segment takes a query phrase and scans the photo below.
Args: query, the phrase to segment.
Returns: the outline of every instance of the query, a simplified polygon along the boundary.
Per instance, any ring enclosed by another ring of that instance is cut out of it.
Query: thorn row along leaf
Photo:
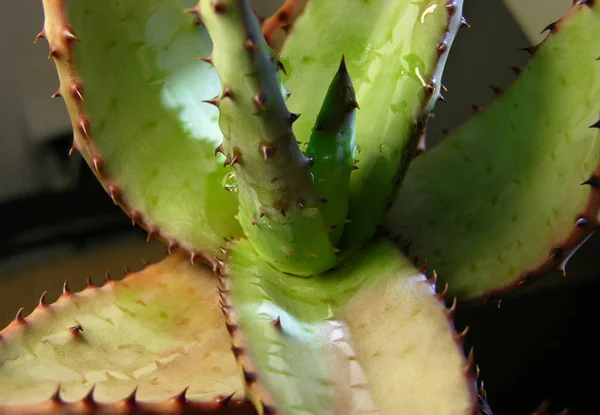
[[[513,86],[496,99],[485,111],[475,108],[477,113],[472,120],[444,141],[440,147],[415,163],[398,196],[403,204],[392,210],[389,224],[405,221],[401,226],[391,225],[403,241],[411,240],[413,249],[424,253],[449,281],[452,294],[473,301],[496,301],[516,287],[532,283],[550,270],[559,269],[566,276],[566,264],[572,255],[600,225],[600,157],[599,106],[597,101],[588,99],[588,92],[598,88],[597,82],[590,86],[589,79],[598,79],[597,49],[592,41],[586,41],[599,34],[588,31],[599,28],[600,6],[593,2],[576,3],[569,14],[554,23],[546,39],[536,46],[523,49],[533,56],[525,68],[516,70],[518,76]],[[577,120],[559,116],[566,101],[579,106]],[[528,185],[528,166],[545,171],[544,179]],[[518,194],[521,201],[510,212],[497,210]],[[479,254],[466,257],[460,254],[466,245],[479,247]],[[459,195],[467,177],[470,182],[469,194],[459,201],[454,195]],[[575,54],[567,54],[572,40],[586,47]],[[481,160],[475,155],[484,148],[496,158]],[[434,182],[441,169],[446,172],[444,183]],[[541,107],[528,98],[535,96],[547,103]],[[544,238],[550,228],[552,237],[540,241],[534,238],[539,234]],[[546,192],[547,187],[562,188],[560,193]],[[481,279],[481,268],[486,269],[490,279]],[[490,229],[503,230],[503,235],[488,233]],[[581,73],[586,73],[586,81],[578,82]],[[528,217],[526,228],[517,224]],[[502,157],[499,152],[510,152],[510,157]],[[540,212],[528,211],[535,206],[541,208]],[[582,166],[587,172],[582,180]],[[539,120],[534,128],[531,119]],[[414,196],[406,200],[407,192]],[[557,87],[565,80],[565,87]]]
[[[109,277],[100,288],[90,283],[81,292],[72,292],[65,283],[60,297],[52,304],[46,303],[46,293],[41,295],[39,306],[26,318],[21,308],[15,318],[0,334],[0,413],[36,413],[53,410],[57,413],[70,413],[90,409],[111,412],[178,409],[204,410],[208,413],[232,404],[231,413],[254,413],[249,405],[240,400],[242,387],[234,360],[230,353],[230,338],[217,305],[219,297],[214,290],[215,277],[207,268],[190,265],[184,255],[180,253],[168,257],[163,261],[126,275],[122,280],[114,281]]]
[[[287,110],[278,81],[279,68],[263,37],[257,20],[246,1],[216,2],[202,0],[199,5],[203,21],[213,42],[212,62],[221,80],[222,93],[209,102],[220,109],[219,124],[225,139],[216,151],[225,153],[225,164],[234,168],[239,204],[238,220],[254,248],[275,267],[285,272],[303,276],[318,274],[334,267],[336,259],[319,207],[319,199],[314,190],[310,170],[312,161],[303,155],[292,132],[292,123],[298,118]]]
[[[455,334],[452,320],[453,308],[445,309],[443,296],[435,293],[435,277],[428,280],[414,270],[408,261],[398,255],[397,249],[385,242],[369,247],[367,257],[383,266],[375,273],[360,270],[362,261],[345,264],[328,275],[327,279],[289,279],[263,263],[251,250],[246,240],[230,241],[226,267],[219,281],[222,309],[232,336],[233,352],[244,376],[247,395],[261,413],[283,413],[292,415],[308,413],[341,413],[352,415],[371,413],[439,413],[443,410],[430,400],[418,397],[427,395],[440,376],[450,388],[437,393],[451,393],[453,397],[442,408],[450,413],[472,413],[476,406],[473,353],[465,361],[462,344],[468,330]],[[420,369],[419,359],[427,359],[429,367],[444,368],[444,374]],[[411,293],[402,305],[394,299],[406,290]],[[398,342],[385,333],[403,331],[402,340]],[[413,338],[414,332],[404,330],[414,323],[419,339]],[[398,386],[397,393],[386,393],[390,383]],[[432,326],[439,331],[435,341],[429,336]],[[415,346],[422,351],[417,353],[403,353]],[[366,304],[379,303],[371,310]],[[420,380],[415,386],[414,377],[418,375]],[[289,285],[281,286],[281,281],[289,281]],[[409,316],[422,316],[415,321]]]
[[[67,17],[65,0],[43,0],[45,16],[44,28],[35,38],[34,43],[43,38],[48,39],[49,49],[48,59],[52,58],[56,66],[60,82],[60,88],[52,97],[60,97],[64,99],[71,118],[74,134],[73,143],[69,153],[80,152],[115,204],[122,208],[130,217],[133,225],[137,224],[148,231],[148,239],[157,238],[162,240],[168,245],[169,251],[180,249],[188,254],[192,263],[200,261],[212,267],[216,266],[212,256],[204,254],[195,247],[175,239],[162,231],[151,221],[149,217],[131,205],[122,193],[121,188],[117,182],[116,178],[111,177],[105,169],[104,159],[93,139],[90,120],[84,108],[85,96],[83,83],[78,77],[78,71],[73,59],[73,42],[83,43],[74,33]]]

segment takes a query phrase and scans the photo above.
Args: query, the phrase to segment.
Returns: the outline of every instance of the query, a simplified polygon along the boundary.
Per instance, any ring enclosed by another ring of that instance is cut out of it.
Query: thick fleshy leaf
[[[51,399],[60,383],[60,398],[69,401],[82,400],[93,387],[93,401],[108,403],[127,398],[137,387],[136,402],[165,400],[180,393],[187,387],[187,398],[213,405],[217,397],[227,397],[233,394],[236,401],[243,398],[242,385],[236,363],[231,353],[231,341],[220,310],[215,276],[208,269],[195,266],[182,254],[175,254],[160,262],[117,281],[108,280],[102,287],[89,286],[80,292],[65,291],[55,303],[47,304],[42,300],[37,308],[26,318],[19,313],[14,321],[0,333],[0,411],[17,409],[23,405],[40,404]]]
[[[218,78],[210,65],[196,58],[210,55],[211,43],[204,29],[194,24],[194,15],[182,13],[186,6],[194,5],[194,0],[71,1],[66,4],[64,0],[43,0],[46,19],[42,35],[46,37],[60,77],[60,93],[66,101],[75,132],[74,148],[80,150],[106,189],[133,219],[146,228],[152,236],[158,236],[193,253],[205,253],[204,260],[211,261],[223,236],[232,236],[241,232],[233,217],[237,210],[235,194],[225,191],[222,183],[227,171],[222,167],[223,159],[214,157],[214,151],[223,138],[217,124],[218,110],[201,100],[210,99],[221,90]]]
[[[587,2],[573,7],[570,13],[551,27],[551,35],[535,50],[535,55],[509,90],[440,145],[417,159],[410,169],[389,218],[389,226],[411,243],[411,250],[428,259],[430,264],[449,284],[451,294],[466,298],[478,297],[490,292],[503,290],[531,279],[554,267],[561,266],[575,248],[598,226],[600,201],[598,189],[600,185],[600,139],[599,135],[600,91],[600,2]]]
[[[291,94],[288,104],[291,112],[303,114],[294,125],[294,132],[298,140],[307,142],[328,86],[338,67],[340,59],[344,56],[356,91],[356,97],[360,108],[356,116],[356,140],[360,151],[357,155],[359,169],[351,174],[349,222],[345,227],[343,239],[346,248],[363,246],[384,218],[391,199],[415,151],[429,113],[440,95],[441,75],[450,46],[461,23],[462,0],[402,0],[396,1],[330,0],[309,2],[304,12],[284,46],[281,57],[289,77],[284,83]]]
[[[261,413],[300,414],[429,414],[471,414],[476,404],[474,383],[446,309],[435,294],[435,282],[426,279],[390,242],[380,242],[366,249],[352,261],[329,273],[307,279],[291,277],[277,271],[261,260],[245,240],[232,243],[222,281],[223,307],[233,339],[234,352],[244,372],[247,394]]]

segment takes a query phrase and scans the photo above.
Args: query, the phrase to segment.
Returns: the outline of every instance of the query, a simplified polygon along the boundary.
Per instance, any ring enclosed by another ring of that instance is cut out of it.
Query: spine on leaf
[[[329,88],[315,123],[306,152],[307,156],[313,160],[312,172],[316,189],[320,196],[328,201],[322,207],[322,214],[326,224],[330,230],[330,240],[334,245],[340,240],[347,217],[349,202],[349,194],[350,172],[356,169],[355,162],[356,143],[355,136],[355,125],[357,104],[354,89],[343,58],[342,62]]]
[[[321,273],[335,265],[336,257],[320,210],[321,200],[313,188],[310,159],[303,155],[292,132],[292,123],[298,117],[287,110],[277,77],[279,68],[265,41],[258,21],[246,0],[200,0],[199,9],[202,20],[213,42],[212,62],[222,83],[222,93],[209,102],[220,109],[220,126],[225,138],[218,150],[226,155],[226,164],[233,168],[236,176],[239,202],[238,219],[247,237],[256,250],[269,263],[284,272],[305,276]]]

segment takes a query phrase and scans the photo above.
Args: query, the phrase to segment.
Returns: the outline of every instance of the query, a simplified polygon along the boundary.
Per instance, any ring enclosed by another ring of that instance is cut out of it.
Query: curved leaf
[[[210,262],[222,237],[242,233],[233,217],[237,210],[235,195],[224,190],[222,183],[226,172],[222,166],[223,160],[214,158],[214,151],[223,138],[217,123],[218,111],[202,101],[213,97],[221,89],[218,77],[210,65],[196,58],[210,54],[211,42],[204,29],[196,26],[192,15],[182,13],[192,0],[70,1],[67,6],[63,0],[43,0],[46,19],[42,36],[47,37],[50,47],[50,55],[55,60],[61,84],[59,92],[66,101],[75,132],[74,148],[79,149],[114,200],[119,203],[130,216],[149,231],[150,236],[158,236],[193,253],[205,253],[203,260]]]
[[[600,213],[600,142],[598,117],[600,113],[600,40],[600,2],[576,5],[568,15],[552,26],[552,32],[509,90],[440,145],[417,159],[410,169],[390,215],[388,225],[411,243],[411,248],[429,260],[429,264],[449,283],[451,294],[467,298],[479,297],[492,291],[504,290],[540,275],[550,268],[564,264],[572,252],[597,226]]]
[[[338,67],[340,59],[344,56],[353,83],[360,108],[356,116],[356,141],[360,151],[357,155],[359,169],[351,174],[349,222],[345,228],[342,242],[346,248],[359,248],[366,243],[384,218],[395,189],[415,153],[419,138],[441,89],[441,74],[451,45],[461,22],[462,0],[401,0],[397,1],[329,0],[331,1],[310,1],[283,48],[281,58],[289,76],[284,85],[291,93],[288,103],[291,112],[303,114],[293,126],[297,140],[307,141],[328,86]]]
[[[233,338],[234,352],[243,370],[248,395],[261,413],[302,414],[428,414],[471,414],[476,404],[474,384],[445,308],[435,295],[435,285],[421,274],[390,243],[382,242],[366,249],[354,260],[329,273],[307,279],[293,278],[277,271],[260,260],[247,241],[240,241],[232,244],[222,289],[224,309]]]
[[[243,397],[239,373],[230,350],[231,342],[218,306],[219,297],[215,288],[216,279],[208,269],[193,266],[182,254],[177,254],[117,281],[108,280],[102,287],[90,286],[78,293],[66,290],[54,304],[47,304],[42,300],[30,316],[23,317],[20,311],[16,319],[0,333],[0,410],[18,408],[9,405],[39,404],[51,398],[60,383],[60,398],[69,401],[81,400],[93,388],[93,401],[108,403],[126,398],[137,388],[136,402],[164,400],[178,394],[187,388],[187,398],[210,403],[216,397],[227,397],[234,394],[236,400]]]

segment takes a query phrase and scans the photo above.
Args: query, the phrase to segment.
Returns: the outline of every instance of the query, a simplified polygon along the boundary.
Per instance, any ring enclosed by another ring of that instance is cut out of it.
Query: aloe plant
[[[563,264],[597,226],[600,213],[600,62],[600,3],[576,0],[567,16],[548,26],[549,33],[511,87],[433,150],[422,153],[427,122],[437,100],[443,99],[442,72],[457,30],[464,24],[461,0],[327,1],[289,0],[269,19],[257,18],[247,0],[172,0],[84,1],[42,0],[46,21],[37,39],[46,38],[59,75],[60,88],[73,124],[73,146],[85,159],[112,199],[139,225],[168,245],[168,257],[124,278],[72,292],[66,284],[58,301],[48,305],[43,294],[38,307],[26,318],[21,310],[0,336],[0,411],[11,413],[51,412],[164,413],[355,414],[490,414],[471,354],[467,359],[452,320],[457,302],[494,298]],[[431,272],[409,259],[415,252],[426,258]]]

